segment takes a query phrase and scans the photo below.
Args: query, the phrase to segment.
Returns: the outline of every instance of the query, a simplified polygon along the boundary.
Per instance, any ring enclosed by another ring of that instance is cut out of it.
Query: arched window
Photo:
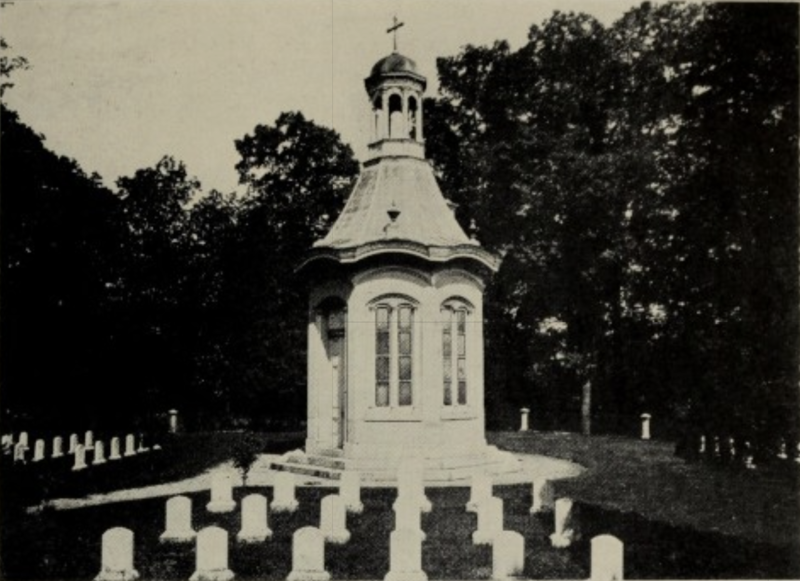
[[[414,340],[415,330],[414,323],[416,306],[408,300],[401,298],[384,299],[373,305],[375,316],[375,407],[412,406],[414,399]]]
[[[468,320],[472,312],[471,307],[463,301],[455,299],[446,302],[442,307],[442,358],[443,380],[443,405],[448,406],[468,404],[467,350]]]
[[[418,113],[417,106],[417,100],[413,96],[408,99],[408,119],[409,137],[412,139],[417,139],[417,117]]]
[[[388,112],[389,118],[389,138],[397,138],[402,136],[403,126],[402,97],[398,94],[392,94],[389,98],[388,102],[389,106]]]
[[[383,98],[379,95],[373,100],[374,126],[374,136],[376,140],[384,138],[384,130],[381,126],[381,122],[383,117]]]

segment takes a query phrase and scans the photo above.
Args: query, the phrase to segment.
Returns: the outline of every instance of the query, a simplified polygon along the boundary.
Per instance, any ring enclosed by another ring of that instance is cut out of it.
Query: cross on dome
[[[395,14],[393,18],[393,26],[387,29],[386,33],[393,33],[393,52],[397,53],[398,49],[397,48],[397,31],[400,27],[404,26],[404,22],[399,22]]]

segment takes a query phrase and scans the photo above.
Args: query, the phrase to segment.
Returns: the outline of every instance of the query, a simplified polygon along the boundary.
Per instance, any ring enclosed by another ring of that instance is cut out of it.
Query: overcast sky
[[[235,141],[261,123],[273,123],[281,111],[298,110],[317,123],[336,129],[360,158],[369,136],[369,112],[362,81],[374,63],[392,51],[391,36],[385,32],[395,14],[405,23],[398,35],[399,51],[415,60],[429,80],[428,95],[435,93],[435,58],[456,54],[465,44],[484,45],[504,38],[515,48],[524,44],[529,26],[547,19],[554,10],[587,12],[609,25],[637,2],[612,0],[17,0],[0,12],[0,31],[11,46],[11,54],[26,56],[32,68],[14,74],[15,87],[6,92],[6,101],[28,125],[46,136],[46,144],[57,153],[75,158],[87,173],[98,172],[111,187],[118,177],[155,164],[165,153],[185,162],[190,173],[198,177],[206,191],[215,188],[226,192],[237,188]]]

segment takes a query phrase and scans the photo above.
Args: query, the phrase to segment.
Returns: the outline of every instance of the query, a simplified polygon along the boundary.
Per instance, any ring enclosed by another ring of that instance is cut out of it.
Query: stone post
[[[178,410],[174,409],[170,409],[168,413],[169,413],[169,429],[170,433],[175,434],[178,432]]]
[[[641,440],[650,440],[651,436],[650,431],[650,425],[651,415],[648,413],[644,413],[640,415],[641,423]]]
[[[527,432],[529,429],[529,417],[530,409],[526,407],[520,409],[521,415],[521,421],[520,432]]]

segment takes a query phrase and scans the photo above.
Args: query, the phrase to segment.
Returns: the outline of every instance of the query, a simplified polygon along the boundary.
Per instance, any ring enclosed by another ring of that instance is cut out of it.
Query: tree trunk
[[[582,392],[581,415],[581,424],[582,434],[585,436],[591,436],[591,380],[587,380],[583,386]]]

